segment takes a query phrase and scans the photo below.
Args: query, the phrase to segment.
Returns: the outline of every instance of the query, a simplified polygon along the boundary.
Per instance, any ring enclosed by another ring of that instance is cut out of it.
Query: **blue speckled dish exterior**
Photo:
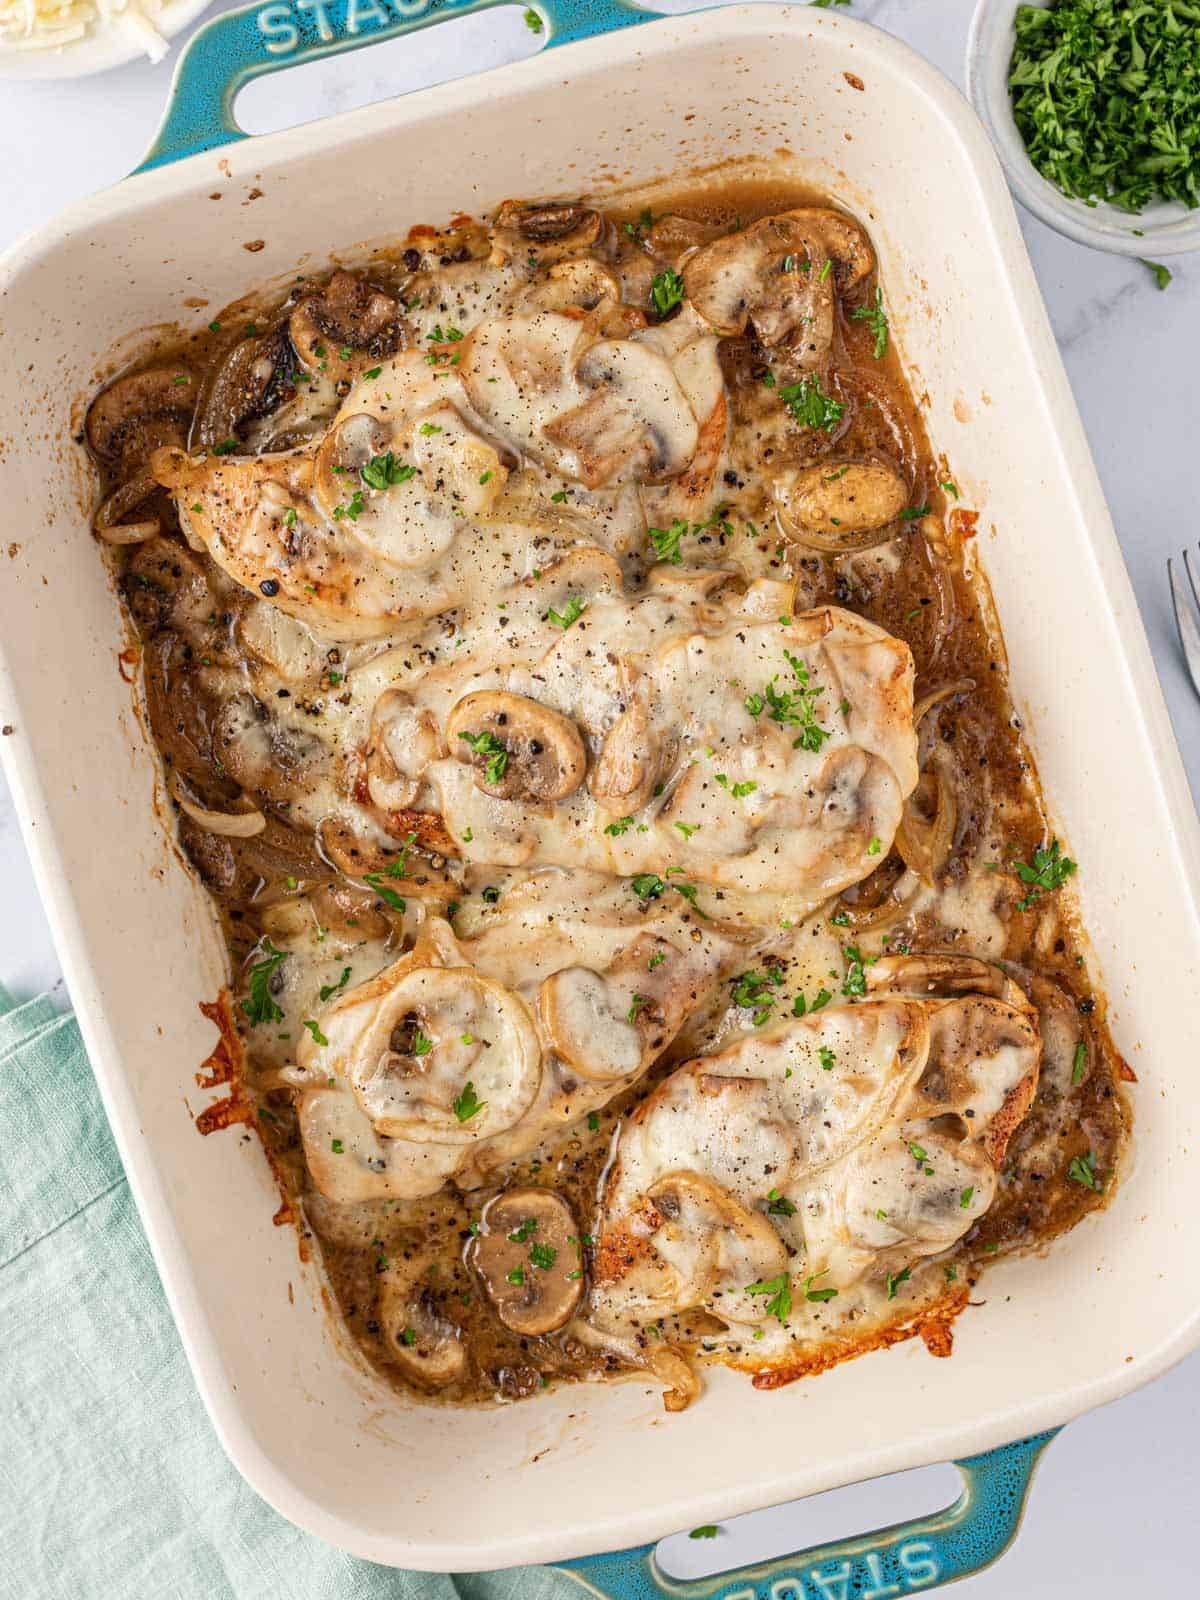
[[[558,1568],[591,1593],[612,1600],[658,1600],[664,1594],[682,1600],[885,1600],[941,1586],[979,1571],[1000,1557],[1016,1536],[1035,1466],[1056,1429],[956,1463],[965,1483],[958,1501],[941,1511],[873,1533],[859,1535],[752,1568],[701,1580],[675,1581],[657,1568],[652,1545],[580,1559]],[[233,102],[242,86],[256,76],[424,28],[448,17],[492,7],[506,0],[272,0],[219,15],[198,31],[180,56],[163,122],[138,172],[148,170],[249,137],[233,119]],[[654,19],[655,13],[612,0],[534,0],[550,47]]]

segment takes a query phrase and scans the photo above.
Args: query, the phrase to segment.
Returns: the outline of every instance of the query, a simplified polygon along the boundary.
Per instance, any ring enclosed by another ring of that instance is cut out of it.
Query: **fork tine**
[[[1192,601],[1200,608],[1200,589],[1188,554],[1185,550],[1183,561],[1192,593],[1190,597],[1171,559],[1168,559],[1168,569],[1178,634],[1193,686],[1200,696],[1200,631]]]

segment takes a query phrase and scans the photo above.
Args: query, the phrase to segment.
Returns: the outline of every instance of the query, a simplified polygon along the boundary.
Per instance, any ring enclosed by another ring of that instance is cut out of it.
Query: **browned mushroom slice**
[[[339,270],[322,290],[303,296],[292,312],[288,326],[289,337],[302,363],[312,371],[333,369],[348,377],[368,360],[377,360],[392,353],[400,342],[403,328],[397,301],[354,274]]]
[[[469,1362],[463,1332],[443,1311],[429,1275],[434,1257],[420,1254],[408,1260],[391,1260],[381,1279],[377,1316],[388,1344],[389,1355],[411,1381],[431,1390],[445,1387],[464,1377]]]
[[[599,212],[577,202],[565,201],[529,202],[510,200],[499,207],[491,233],[493,252],[501,252],[507,257],[533,257],[541,264],[585,251],[599,239],[603,229],[603,219]]]
[[[773,487],[782,523],[800,542],[832,552],[865,548],[880,541],[908,503],[907,482],[890,464],[878,461],[856,462],[827,458],[816,464],[777,480]]]
[[[579,730],[568,718],[528,697],[504,691],[479,691],[457,702],[446,721],[446,744],[457,759],[475,766],[475,786],[498,799],[554,803],[578,790],[586,770],[586,751]]]
[[[722,230],[718,225],[700,222],[672,214],[667,214],[655,219],[646,236],[646,245],[653,254],[668,261],[677,269],[685,258],[720,237]]]
[[[88,410],[85,426],[87,441],[95,455],[114,469],[122,482],[101,504],[93,518],[94,531],[109,543],[139,543],[156,536],[161,528],[160,519],[151,513],[129,522],[131,515],[158,492],[159,485],[146,467],[152,453],[161,447],[182,445],[187,437],[195,398],[194,377],[187,367],[175,365],[148,370],[120,378],[99,395]]]
[[[291,382],[293,362],[286,332],[281,328],[237,342],[218,368],[200,402],[195,443],[208,448],[237,437],[244,422],[267,414],[294,392]]]
[[[483,1211],[480,1233],[472,1248],[472,1261],[503,1324],[522,1336],[541,1336],[564,1326],[572,1317],[582,1295],[583,1281],[579,1231],[566,1200],[551,1190],[532,1187],[511,1190],[496,1197]]]

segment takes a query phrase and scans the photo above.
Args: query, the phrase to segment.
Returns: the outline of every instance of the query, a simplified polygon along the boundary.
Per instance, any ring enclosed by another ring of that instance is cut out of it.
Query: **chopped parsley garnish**
[[[840,927],[845,927],[849,925],[849,914],[844,910],[835,913],[829,918],[832,925]]]
[[[440,324],[435,324],[434,328],[426,336],[426,340],[435,343],[460,342],[464,337],[462,331],[449,324],[444,332]]]
[[[690,839],[691,835],[697,831],[699,831],[700,825],[693,825],[676,821],[673,825],[676,830],[680,832],[685,840]]]
[[[401,1333],[401,1340],[407,1346],[411,1346],[415,1344],[416,1340],[416,1334],[415,1329],[410,1326],[406,1326]]]
[[[658,559],[677,565],[682,561],[680,542],[683,536],[687,535],[689,525],[686,520],[678,519],[667,528],[650,527],[648,531],[650,539]]]
[[[507,1281],[516,1286],[524,1286],[524,1270],[522,1265],[519,1265],[506,1274]]]
[[[415,1057],[420,1057],[429,1054],[433,1047],[433,1041],[418,1028],[415,1032],[411,1053]]]
[[[792,1307],[789,1275],[786,1271],[771,1279],[759,1281],[746,1286],[745,1292],[752,1295],[766,1295],[770,1297],[767,1301],[764,1315],[776,1317],[781,1326],[785,1324]]]
[[[810,1302],[823,1303],[830,1301],[838,1296],[839,1291],[835,1288],[829,1287],[815,1290],[812,1286],[819,1277],[825,1275],[824,1271],[806,1277],[804,1287],[806,1300]]]
[[[947,1282],[954,1282],[957,1278],[957,1267],[953,1264],[949,1264],[944,1267],[944,1277]]]
[[[468,743],[473,753],[487,758],[484,767],[484,777],[486,782],[494,786],[500,782],[507,766],[508,754],[506,746],[488,729],[476,736],[464,731],[458,736]]]
[[[835,1064],[836,1058],[835,1052],[829,1046],[821,1046],[818,1050],[819,1061],[822,1069],[827,1071],[832,1070]]]
[[[488,904],[494,904],[498,903],[501,891],[498,887],[492,886],[487,886],[481,892],[481,896],[484,902]]]
[[[769,968],[762,975],[749,970],[733,980],[732,1000],[735,1005],[742,1009],[752,1009],[752,1021],[756,1027],[761,1026],[767,1021],[776,998],[772,991],[782,986],[784,980],[782,975],[777,969]]]
[[[230,437],[212,446],[212,454],[218,456],[222,456],[230,454],[236,451],[239,447],[240,441],[234,437]]]
[[[779,724],[800,726],[801,732],[793,742],[793,747],[817,753],[831,734],[817,723],[815,703],[825,691],[822,685],[811,686],[809,671],[801,659],[784,649],[784,656],[796,679],[797,687],[793,690],[781,690],[776,687],[778,679],[773,677],[761,694],[751,693],[743,702],[750,715],[756,717],[769,708],[770,719]]]
[[[598,1130],[599,1126],[599,1116],[597,1112],[593,1111],[588,1114],[587,1121],[588,1130],[594,1132]]]
[[[1045,892],[1051,892],[1061,887],[1077,870],[1077,863],[1062,854],[1058,841],[1054,838],[1048,849],[1040,848],[1034,851],[1032,865],[1015,860],[1009,864],[1023,883],[1031,887],[1030,893],[1018,902],[1017,908],[1022,911],[1026,910]]]
[[[697,1527],[690,1531],[689,1538],[695,1540],[716,1538],[718,1533],[718,1526],[710,1524]],[[625,227],[629,227],[628,223]]]
[[[344,1153],[344,1143],[341,1139],[335,1138],[331,1138],[331,1149],[332,1153],[340,1154]]]
[[[381,374],[382,370],[382,366],[377,366],[368,370],[363,373],[363,378],[367,380],[373,380],[378,378]]]
[[[1088,1150],[1084,1156],[1071,1158],[1067,1173],[1069,1179],[1097,1193],[1102,1192],[1103,1182],[1096,1173],[1093,1166],[1094,1158],[1092,1151]]]
[[[525,9],[523,15],[526,26],[534,35],[540,35],[543,30],[543,21],[539,13],[531,7]]]
[[[1071,1084],[1076,1087],[1082,1082],[1086,1072],[1087,1050],[1086,1041],[1080,1037],[1075,1047],[1071,1077]]]
[[[922,1146],[910,1141],[907,1147],[911,1156],[925,1175],[933,1175],[933,1168],[929,1161],[928,1154]]]
[[[328,1045],[329,1041],[314,1019],[305,1019],[302,1025],[311,1035],[316,1044],[323,1047]]]
[[[887,1297],[889,1301],[895,1298],[899,1286],[911,1277],[911,1268],[906,1268],[894,1275],[889,1274],[886,1279]]]
[[[345,986],[351,974],[351,968],[347,965],[343,970],[340,978],[336,984],[330,985],[322,985],[319,990],[319,997],[322,1003],[327,1002],[331,997]]]
[[[735,782],[731,785],[727,774],[717,773],[714,780],[722,787],[727,789],[734,798],[743,798],[756,791],[758,785],[756,781]]]
[[[796,1214],[797,1208],[794,1203],[779,1193],[778,1189],[774,1187],[768,1191],[768,1204],[767,1208],[768,1214],[787,1216],[792,1216]]]
[[[283,1020],[283,1012],[274,999],[270,990],[270,981],[287,957],[288,952],[276,948],[268,937],[264,937],[261,947],[265,957],[250,968],[248,976],[248,996],[241,1001],[241,1008],[253,1026]]]
[[[968,1186],[960,1194],[959,1204],[961,1209],[966,1209],[970,1206],[974,1193],[974,1186]]]
[[[872,837],[866,848],[866,855],[873,856],[880,854],[881,850],[881,840],[877,837]]]
[[[538,1223],[536,1218],[527,1218],[513,1231],[507,1235],[510,1242],[519,1243],[526,1243],[537,1230]]]
[[[1144,0],[1058,0],[1044,10],[1026,5],[1017,8],[1014,19],[1016,35],[1008,76],[1014,116],[1032,164],[1066,194],[1090,204],[1099,198],[1135,214],[1159,196],[1195,207],[1200,201],[1200,76],[1197,72],[1198,16],[1194,5],[1170,0],[1147,4]]]
[[[626,1018],[627,1023],[634,1023],[639,1011],[651,1003],[649,998],[634,992]]]
[[[649,208],[643,208],[636,221],[628,220],[622,224],[624,232],[635,238],[648,231],[653,224],[653,217]]]
[[[666,961],[666,952],[660,950],[650,959],[647,970],[651,971]]]
[[[899,514],[900,520],[909,521],[918,519],[929,514],[930,510],[930,505],[926,502],[918,506],[904,508]]]
[[[380,491],[407,481],[416,475],[416,467],[403,463],[392,451],[375,456],[360,469],[362,479],[370,488]],[[423,426],[422,431],[440,432],[439,428],[428,424]]]
[[[472,1082],[468,1081],[461,1092],[453,1102],[453,1109],[457,1120],[461,1123],[467,1122],[479,1112],[487,1104],[478,1099]]]
[[[570,596],[561,614],[553,608],[549,609],[547,615],[549,621],[560,628],[565,629],[572,625],[582,614],[586,608],[586,603],[580,596]]]
[[[876,360],[881,359],[887,350],[889,338],[888,320],[883,304],[881,290],[877,285],[873,302],[867,302],[850,313],[850,320],[866,322],[875,339],[873,355]]]
[[[420,427],[418,431],[423,436],[430,436],[440,434],[443,430],[441,426],[433,424],[429,422],[425,422]]]
[[[354,490],[348,503],[335,506],[332,513],[334,520],[340,520],[347,518],[356,522],[363,509],[364,505],[364,497],[361,490]],[[367,468],[362,470],[365,474]]]
[[[779,390],[780,397],[795,420],[803,426],[833,433],[845,410],[844,403],[835,400],[824,391],[819,374],[808,374],[797,383]]]
[[[615,837],[623,835],[634,825],[634,817],[626,816],[606,825],[603,831],[606,835]]]
[[[793,1003],[793,1016],[800,1017],[814,1013],[822,1009],[833,998],[831,992],[822,986],[811,1003],[807,1005],[804,994],[797,995]]]
[[[667,269],[652,277],[650,291],[651,300],[661,322],[672,310],[683,302],[685,293],[683,279],[674,269]]]
[[[959,491],[957,485],[951,480],[943,480],[940,485],[943,490],[952,495],[956,501],[959,497]]]
[[[547,1270],[553,1266],[558,1252],[554,1247],[540,1243],[535,1243],[530,1246],[529,1253],[529,1259],[534,1266],[542,1270]]]
[[[644,903],[661,895],[666,886],[662,878],[656,874],[650,873],[642,873],[634,876],[631,880],[631,887],[639,899]]]
[[[850,998],[866,995],[865,967],[874,963],[877,957],[863,956],[857,947],[843,947],[843,955],[848,964],[847,971],[841,987],[842,994]]]

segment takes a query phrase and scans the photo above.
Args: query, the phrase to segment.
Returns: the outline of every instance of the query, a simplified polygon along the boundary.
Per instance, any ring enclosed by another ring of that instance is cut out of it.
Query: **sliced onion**
[[[155,517],[135,522],[124,522],[124,518],[158,489],[159,485],[148,473],[142,473],[133,479],[123,484],[106,497],[94,515],[93,528],[98,537],[111,544],[130,545],[145,542],[159,535],[161,525],[159,519]]]
[[[885,930],[908,914],[912,902],[921,886],[921,880],[915,871],[907,870],[899,878],[885,897],[873,907],[865,908],[849,902],[843,897],[838,908],[847,917],[847,926],[858,933]]]
[[[920,697],[914,705],[913,718],[914,728],[919,728],[921,722],[930,710],[944,701],[957,695],[972,692],[976,686],[975,680],[970,678],[962,678],[939,685]]]
[[[935,805],[932,821],[919,816],[913,803],[917,791],[906,800],[894,845],[908,868],[928,887],[935,887],[935,875],[945,863],[953,846],[958,816],[957,798],[953,784],[944,771],[945,759],[940,752],[935,752],[933,759],[937,770],[922,777],[931,778],[936,787]]]
[[[701,1379],[692,1366],[679,1352],[669,1347],[659,1346],[647,1354],[646,1365],[656,1378],[666,1386],[663,1398],[666,1411],[674,1413],[684,1410],[702,1394],[703,1385]]]
[[[175,801],[190,819],[205,831],[225,837],[236,838],[247,838],[255,836],[265,829],[267,819],[259,809],[233,813],[213,811],[196,804],[183,794],[178,780],[173,773],[168,780],[168,786]]]

